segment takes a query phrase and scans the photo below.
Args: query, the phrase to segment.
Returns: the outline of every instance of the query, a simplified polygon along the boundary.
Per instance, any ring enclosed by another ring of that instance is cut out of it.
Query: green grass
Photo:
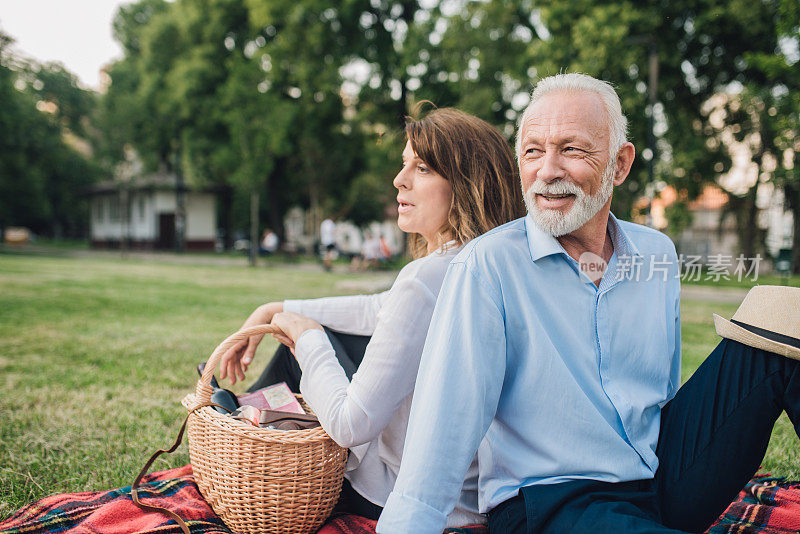
[[[710,274],[705,271],[699,275],[696,273],[684,273],[682,280],[682,284],[686,285],[701,286],[711,286],[719,288],[743,288],[748,289],[756,285],[785,285],[795,287],[800,287],[800,275],[793,275],[785,277],[774,273],[743,276],[739,276],[732,274],[723,276]]]
[[[377,276],[324,273],[312,264],[251,269],[243,265],[198,265],[164,261],[122,260],[108,256],[81,258],[0,253],[0,502],[0,520],[27,503],[53,493],[107,489],[129,485],[153,450],[170,445],[185,414],[179,400],[196,385],[195,365],[206,358],[223,337],[237,329],[253,308],[266,301],[357,292],[354,282],[375,286]],[[710,314],[714,312],[730,317],[737,305],[686,301],[683,308],[684,377],[689,375],[717,343]],[[800,445],[784,415],[777,425],[764,466],[767,471],[800,479]],[[185,444],[177,453],[156,462],[153,471],[188,463]],[[258,373],[277,344],[267,338],[249,375]]]
[[[94,490],[129,485],[151,452],[172,442],[185,413],[179,402],[196,384],[195,366],[206,358],[219,342],[237,329],[252,310],[261,303],[293,296],[302,298],[344,292],[336,286],[352,276],[292,268],[252,269],[242,266],[194,266],[108,259],[85,259],[0,255],[0,444],[0,518],[31,501],[56,492]],[[266,338],[250,374],[257,373],[277,344]],[[154,470],[189,462],[185,446],[179,452],[154,466]]]

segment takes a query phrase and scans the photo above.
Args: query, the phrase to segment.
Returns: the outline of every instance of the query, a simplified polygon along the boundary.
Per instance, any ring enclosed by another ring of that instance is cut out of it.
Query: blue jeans
[[[797,432],[800,428],[800,362],[724,339],[662,410],[661,430],[657,450],[659,466],[654,479],[621,483],[578,481],[522,488],[519,495],[501,504],[489,513],[489,524],[491,533],[534,532],[543,534],[573,532],[627,534],[686,532],[704,532],[725,509],[756,471],[764,457],[775,422],[782,411],[786,411]]]

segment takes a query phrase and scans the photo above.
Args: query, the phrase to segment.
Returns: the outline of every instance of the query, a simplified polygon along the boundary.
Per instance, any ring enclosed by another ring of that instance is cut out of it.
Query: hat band
[[[732,319],[731,322],[757,335],[772,341],[794,347],[800,349],[800,339],[774,332]]]

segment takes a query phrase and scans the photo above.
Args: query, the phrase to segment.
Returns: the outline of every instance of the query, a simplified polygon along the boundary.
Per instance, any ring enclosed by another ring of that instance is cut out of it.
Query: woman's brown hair
[[[434,109],[421,119],[407,118],[405,132],[416,155],[450,183],[453,194],[448,219],[437,235],[438,247],[451,238],[463,244],[495,227],[520,217],[525,213],[516,162],[509,144],[497,129],[481,119],[453,108]],[[425,239],[419,234],[411,234],[408,239],[413,258],[424,256],[428,247]]]

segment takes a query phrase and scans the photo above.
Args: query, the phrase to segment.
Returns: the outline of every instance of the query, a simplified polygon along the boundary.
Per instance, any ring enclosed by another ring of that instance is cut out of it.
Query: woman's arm
[[[284,310],[292,311],[313,319],[321,324],[339,332],[357,335],[372,335],[375,329],[377,317],[388,291],[376,294],[328,297],[303,300],[284,300]]]
[[[222,357],[220,361],[220,380],[228,377],[233,385],[237,380],[244,380],[245,373],[255,354],[256,350],[264,335],[251,336],[251,337],[232,346]],[[283,311],[283,302],[272,302],[260,306],[254,310],[240,329],[246,328],[262,324],[270,323],[275,314]]]
[[[313,319],[317,322],[344,333],[362,335],[371,335],[374,330],[377,316],[383,300],[388,292],[378,294],[331,297],[303,300],[288,300],[281,302],[271,302],[258,307],[245,322],[241,328],[270,323],[274,315],[285,310],[295,312]],[[233,346],[222,356],[220,364],[220,379],[229,378],[232,385],[238,380],[243,380],[248,367],[253,360],[258,346],[263,339],[262,335],[252,337]]]
[[[342,447],[351,447],[368,442],[377,437],[390,420],[402,402],[413,390],[421,354],[435,302],[435,296],[431,290],[417,279],[399,280],[388,293],[378,315],[373,335],[360,366],[350,383],[338,362],[328,339],[323,331],[315,329],[304,330],[295,340],[295,354],[302,370],[300,389],[305,399],[314,410],[326,432]],[[277,315],[272,323],[281,326],[281,317]]]

